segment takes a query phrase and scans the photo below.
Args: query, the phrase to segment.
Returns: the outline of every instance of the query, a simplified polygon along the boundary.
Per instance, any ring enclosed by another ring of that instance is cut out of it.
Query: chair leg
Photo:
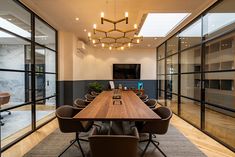
[[[75,140],[71,143],[70,144],[62,153],[59,153],[61,154],[57,157],[61,157],[73,144],[77,141]]]
[[[152,142],[154,145],[161,153],[164,157],[167,157],[167,155],[160,149],[158,145],[157,145],[153,142]]]
[[[148,142],[144,150],[141,155],[141,157],[144,157],[146,150],[147,152],[147,148],[148,148],[152,138],[152,134],[149,134],[149,138],[150,139],[141,141],[139,142],[144,142],[148,141]]]
[[[78,144],[81,151],[83,157],[85,157],[85,155],[80,143],[80,140],[82,141],[86,141],[87,140],[80,139],[79,138],[79,133],[76,133],[76,140]]]

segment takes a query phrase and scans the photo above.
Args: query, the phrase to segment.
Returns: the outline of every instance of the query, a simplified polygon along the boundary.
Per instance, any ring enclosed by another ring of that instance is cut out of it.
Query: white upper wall
[[[136,63],[141,64],[141,79],[146,80],[151,80],[156,79],[156,53],[155,49],[128,49],[121,51],[115,51],[113,50],[111,51],[107,49],[102,49],[88,48],[85,53],[75,53],[73,58],[74,70],[74,80],[112,80],[112,65],[116,63],[127,63],[134,64]]]

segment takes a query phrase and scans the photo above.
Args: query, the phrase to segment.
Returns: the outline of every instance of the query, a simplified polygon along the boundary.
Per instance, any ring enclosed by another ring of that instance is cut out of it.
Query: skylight
[[[164,37],[168,34],[177,26],[191,14],[189,13],[148,13],[148,14],[142,27],[139,33],[139,36],[148,37]]]

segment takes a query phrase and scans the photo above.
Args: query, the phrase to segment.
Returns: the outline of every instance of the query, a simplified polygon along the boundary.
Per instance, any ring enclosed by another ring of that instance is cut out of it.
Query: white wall
[[[86,51],[85,53],[79,53],[75,52],[73,56],[73,62],[74,68],[73,79],[76,80],[112,80],[112,65],[115,63],[136,63],[141,64],[141,79],[146,80],[151,80],[156,79],[156,53],[155,49],[128,49],[121,51],[115,51],[113,50],[111,51],[107,49],[101,49],[93,48],[89,47]]]

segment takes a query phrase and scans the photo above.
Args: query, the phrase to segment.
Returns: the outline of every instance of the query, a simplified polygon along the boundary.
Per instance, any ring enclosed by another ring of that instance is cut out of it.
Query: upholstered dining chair
[[[90,94],[86,94],[85,97],[86,101],[90,102],[94,100],[96,96],[94,96]]]
[[[109,135],[105,133],[99,132],[101,131],[96,128],[93,128],[93,129],[90,136],[88,137],[90,145],[91,153],[92,157],[137,157],[137,152],[139,137],[136,127],[133,127],[129,135]]]
[[[157,104],[157,100],[155,99],[148,99],[147,102],[144,103],[150,108],[153,109],[155,108]]]
[[[9,103],[10,98],[10,94],[8,93],[0,93],[0,106],[4,105],[5,104]],[[4,118],[0,116],[0,124],[2,127],[4,124],[1,120],[2,119]],[[12,113],[10,111],[4,111],[9,113],[7,114],[9,115]]]
[[[148,98],[148,95],[144,94],[145,95],[140,95],[139,97],[143,102],[147,102]]]
[[[156,134],[165,134],[168,130],[170,120],[172,116],[172,112],[169,108],[165,107],[159,107],[155,109],[152,110],[161,117],[161,119],[152,121],[148,121],[142,124],[142,126],[138,125],[137,128],[140,134],[141,133],[148,133],[148,138],[149,139],[145,140],[139,142],[148,142],[141,156],[144,156],[145,153],[150,143],[151,143],[160,151],[162,155],[166,157],[166,155],[159,147],[160,143],[158,141],[154,141],[153,139],[153,135]]]
[[[97,96],[101,93],[94,92],[96,91],[91,91],[91,95],[93,96]]]
[[[87,101],[79,98],[75,99],[77,100],[74,100],[73,105],[74,107],[81,108],[82,109],[86,107],[90,102]]]
[[[80,149],[83,157],[85,157],[85,155],[80,143],[80,141],[87,141],[89,140],[80,139],[79,137],[79,133],[82,132],[88,132],[92,126],[93,124],[93,122],[89,121],[81,121],[73,118],[77,113],[81,111],[81,109],[76,108],[72,106],[67,105],[59,107],[56,111],[56,116],[58,120],[60,130],[64,133],[75,133],[76,137],[75,138],[65,150],[60,153],[59,157],[65,152],[76,142],[77,142]]]

